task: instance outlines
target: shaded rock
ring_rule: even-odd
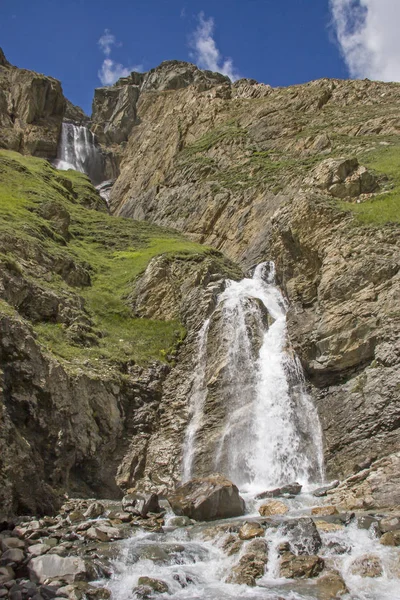
[[[228,583],[244,584],[250,586],[256,586],[256,580],[264,575],[266,565],[268,561],[268,547],[266,541],[261,539],[257,540],[254,540],[247,545],[245,553],[240,559],[238,564],[232,569],[232,573],[227,580]]]
[[[325,563],[323,559],[315,555],[299,556],[286,551],[282,556],[280,562],[280,576],[286,578],[292,579],[293,578],[308,578],[317,577],[324,568]]]
[[[314,555],[320,550],[322,543],[320,535],[313,520],[310,518],[302,518],[298,519],[292,519],[285,522],[281,527],[282,533],[288,537],[291,548],[297,553],[301,555],[307,554]]]
[[[330,506],[324,505],[326,506],[320,506],[314,507],[310,510],[312,515],[321,516],[331,516],[339,513],[335,506]]]
[[[185,527],[191,524],[191,519],[190,521],[189,517],[183,516],[173,517],[169,519],[168,524],[169,526],[174,527]]]
[[[262,537],[265,532],[262,526],[256,522],[246,522],[239,530],[239,538],[242,540],[248,540],[252,539],[256,537]]]
[[[149,512],[154,513],[158,513],[163,512],[159,505],[158,500],[158,495],[155,493],[151,493],[143,498],[139,499],[135,505],[135,509],[143,518],[146,517]]]
[[[352,574],[361,576],[362,577],[372,577],[370,578],[380,577],[383,573],[382,564],[379,557],[374,555],[365,555],[356,559],[350,566],[350,570]]]
[[[259,500],[267,498],[273,498],[285,495],[293,496],[297,495],[301,492],[302,486],[296,482],[295,482],[275,489],[263,492],[257,495],[255,499]]]
[[[123,497],[122,501],[122,505],[123,509],[127,512],[134,512],[135,507],[137,502],[137,496],[134,494],[128,494]]]
[[[0,585],[1,585],[5,583],[14,579],[15,575],[15,574],[12,568],[7,566],[0,566]]]
[[[0,549],[3,551],[13,548],[25,549],[25,542],[16,537],[9,537],[5,538],[0,538]]]
[[[32,558],[28,564],[30,577],[34,582],[43,583],[48,579],[61,579],[69,582],[73,582],[79,580],[85,580],[88,574],[85,563],[82,558],[76,557],[62,557],[55,554],[51,555],[46,555]]]
[[[159,593],[165,593],[169,592],[169,588],[167,584],[163,581],[161,580],[148,577],[139,577],[138,581],[138,585],[141,586],[150,587],[154,592]]]
[[[205,521],[244,515],[245,504],[239,493],[238,488],[229,480],[222,475],[216,474],[208,477],[193,479],[177,488],[174,493],[168,496],[168,500],[174,512],[179,516],[183,515],[196,520]]]
[[[0,564],[2,565],[6,565],[12,563],[17,563],[15,564],[21,563],[24,559],[25,556],[23,551],[21,549],[17,548],[13,548],[6,550],[2,555],[0,559]]]
[[[289,510],[286,504],[280,501],[271,501],[260,506],[259,511],[260,515],[264,517],[268,516],[277,515],[281,515],[286,514]]]

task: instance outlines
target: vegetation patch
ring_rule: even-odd
[[[400,223],[400,145],[393,146],[384,146],[361,157],[360,161],[378,174],[387,176],[387,181],[384,185],[383,193],[358,203],[352,204],[345,202],[340,202],[341,208],[345,210],[350,211],[355,215],[358,223],[369,225],[382,225],[388,223]]]
[[[184,329],[176,320],[169,322],[135,318],[132,314],[126,300],[135,284],[135,280],[146,268],[150,260],[157,255],[166,254],[177,257],[198,256],[212,251],[198,244],[192,243],[176,232],[146,223],[109,216],[105,205],[85,175],[73,171],[59,172],[46,161],[2,150],[0,154],[0,264],[14,277],[28,283],[34,283],[38,290],[48,290],[57,295],[62,305],[66,305],[65,314],[72,311],[72,317],[39,318],[33,325],[39,340],[49,352],[76,365],[89,361],[91,366],[102,368],[100,364],[134,361],[142,364],[155,359],[166,360],[171,348],[186,335]],[[10,306],[1,300],[0,312],[10,314]]]

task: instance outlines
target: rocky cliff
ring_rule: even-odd
[[[171,65],[158,67],[158,85],[147,91],[142,86],[135,105],[135,120],[123,154],[120,174],[111,194],[111,210],[116,214],[177,228],[196,241],[213,245],[245,268],[266,258],[276,261],[278,279],[291,304],[289,315],[289,336],[303,364],[323,424],[328,475],[344,477],[351,474],[361,460],[380,458],[399,451],[398,367],[399,363],[399,236],[398,213],[399,193],[400,125],[397,114],[400,101],[400,85],[365,81],[322,80],[290,88],[274,89],[245,79],[237,82],[180,80],[180,85],[168,87]]]

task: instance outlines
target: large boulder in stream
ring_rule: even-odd
[[[200,521],[208,521],[239,516],[243,515],[245,511],[245,505],[244,501],[239,494],[238,488],[228,479],[224,475],[218,474],[214,474],[207,477],[193,479],[176,488],[174,492],[168,496],[168,500],[174,513],[179,516],[185,516]]]

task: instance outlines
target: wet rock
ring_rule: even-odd
[[[188,517],[184,516],[179,516],[181,517],[173,517],[169,519],[168,524],[169,526],[174,527],[185,527],[190,525],[191,521]]]
[[[329,491],[336,488],[339,484],[339,480],[335,480],[328,485],[320,487],[313,491],[313,496],[318,497],[322,497],[326,496],[328,491]]]
[[[31,559],[28,565],[30,577],[34,582],[44,583],[49,579],[61,579],[69,582],[73,582],[77,580],[83,580],[87,578],[87,569],[84,560],[78,557],[62,557],[55,554],[51,555],[48,554]]]
[[[391,531],[396,531],[400,530],[400,518],[398,517],[389,517],[382,519],[379,523],[379,527],[382,533],[385,533]]]
[[[259,500],[267,498],[273,498],[286,495],[293,496],[300,494],[302,486],[296,482],[277,488],[263,492],[257,495],[255,499]]]
[[[280,567],[280,576],[286,578],[292,579],[293,578],[308,578],[317,577],[323,569],[325,564],[323,559],[315,555],[299,556],[290,552],[286,552],[281,556]]]
[[[378,533],[379,533],[379,519],[373,516],[367,515],[362,515],[357,518],[357,527],[360,529],[370,530],[371,528]]]
[[[333,506],[316,506],[318,507],[314,507],[310,510],[312,515],[321,516],[330,516],[338,514],[338,510]]]
[[[268,547],[266,541],[258,538],[247,545],[245,553],[240,559],[238,564],[233,569],[231,574],[226,581],[229,583],[244,584],[250,586],[256,586],[256,580],[263,576],[265,571],[265,567],[268,561]]]
[[[323,521],[315,521],[315,524],[319,532],[320,531],[326,533],[343,530],[344,526],[342,524],[334,523]]]
[[[165,593],[169,592],[169,588],[167,584],[163,581],[161,580],[148,577],[139,577],[138,581],[138,585],[141,586],[150,587],[154,592],[159,593]]]
[[[84,515],[81,511],[77,510],[69,513],[68,518],[69,523],[73,524],[84,520],[85,519]]]
[[[224,542],[222,546],[223,551],[229,556],[231,556],[238,553],[241,549],[243,545],[243,541],[236,536],[236,535],[231,534],[229,535],[228,535]]]
[[[380,577],[383,573],[382,564],[379,557],[374,555],[365,555],[357,558],[350,566],[350,570],[353,575],[358,575],[362,577],[372,577],[370,578]]]
[[[282,526],[282,533],[288,537],[291,548],[297,553],[301,555],[307,554],[311,555],[315,554],[320,550],[322,543],[320,535],[313,520],[310,518],[301,518],[299,519],[292,519],[285,522]]]
[[[123,497],[122,502],[122,506],[125,512],[134,512],[137,501],[137,498],[135,494],[128,494]]]
[[[158,500],[158,495],[155,493],[151,493],[143,498],[139,498],[135,506],[136,511],[144,518],[146,517],[148,513],[158,513],[163,512],[159,505]]]
[[[264,517],[275,515],[283,515],[287,513],[289,509],[286,504],[280,501],[271,501],[260,506],[259,511],[260,515]]]
[[[153,593],[153,589],[148,586],[135,586],[132,591],[133,595],[134,598],[138,600],[146,600],[152,597]]]
[[[328,600],[337,598],[341,598],[344,594],[348,593],[347,587],[342,577],[338,571],[332,570],[324,573],[320,576],[316,582],[318,589],[322,592],[324,600]]]
[[[207,477],[193,479],[177,488],[174,493],[168,496],[168,500],[175,514],[179,516],[183,515],[199,521],[208,521],[218,519],[240,516],[244,514],[245,508],[244,500],[240,497],[238,489],[232,482],[222,475],[217,474]]]
[[[390,531],[392,532],[387,532],[382,535],[379,541],[382,545],[389,546],[400,546],[400,531]]]
[[[95,519],[103,515],[105,511],[105,508],[103,504],[99,502],[95,502],[91,504],[90,504],[88,508],[84,513],[83,516],[90,519]]]
[[[120,512],[112,513],[112,517],[110,514],[110,518],[117,519],[123,523],[126,523],[131,521],[132,519],[133,518],[131,513],[121,511],[123,512]]]
[[[259,523],[255,522],[246,522],[239,530],[239,538],[242,540],[248,540],[252,539],[256,537],[262,537],[264,534],[264,529]]]

